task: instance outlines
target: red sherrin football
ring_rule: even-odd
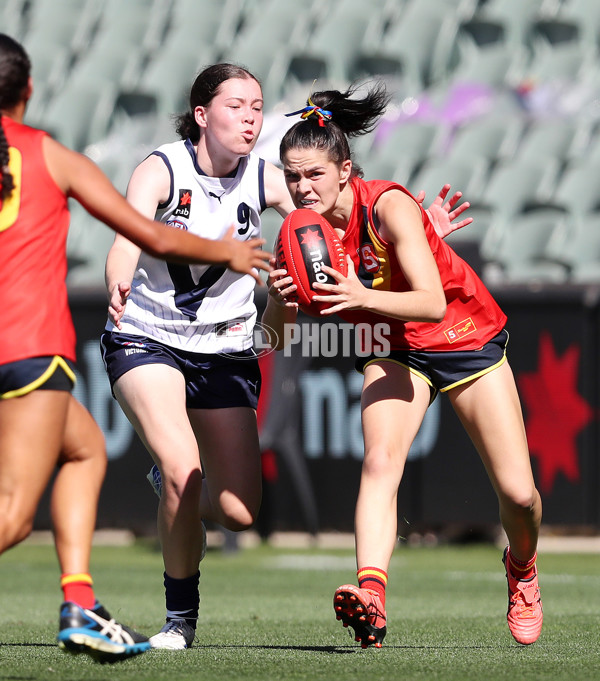
[[[317,282],[335,284],[335,280],[320,269],[324,264],[347,276],[347,266],[345,250],[335,231],[326,219],[314,211],[307,209],[298,209],[293,211],[285,218],[276,241],[275,250],[278,268],[285,268],[297,287],[297,295],[295,299],[303,310],[309,314],[318,315],[320,310],[331,305],[312,301],[313,296],[320,293],[312,287]]]

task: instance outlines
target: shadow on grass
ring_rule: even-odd
[[[232,650],[296,651],[311,652],[330,654],[351,654],[355,652],[361,652],[360,648],[353,647],[333,646],[284,645],[263,645],[227,644],[219,645],[212,644],[210,645],[194,645],[190,650],[195,651]],[[0,643],[0,651],[3,647],[10,648],[57,648],[56,644],[48,643]],[[159,652],[173,653],[171,651],[151,651],[152,653]],[[0,679],[10,678],[0,675]],[[389,646],[391,649],[395,646]]]
[[[341,654],[364,653],[365,649],[353,644],[345,645],[329,645],[325,646],[309,645],[285,645],[219,644],[207,644],[205,645],[194,645],[192,650],[234,650],[238,649],[245,650],[280,650]],[[384,645],[382,650],[496,650],[496,646],[486,645],[440,646],[418,645]],[[0,643],[0,649],[4,647],[21,647],[58,648],[56,643],[34,643],[30,642],[12,643]],[[375,648],[368,648],[367,650],[380,650]]]
[[[305,645],[262,645],[258,644],[254,645],[244,644],[208,644],[206,645],[195,645],[194,649],[215,650],[255,649],[258,650],[282,650],[325,653],[332,654],[342,654],[365,653],[365,650],[373,650],[377,651],[389,649],[394,650],[496,650],[496,646],[488,645],[440,646],[416,645],[384,645],[380,650],[373,647],[363,649],[357,645],[350,644],[346,646],[342,645],[317,646]]]

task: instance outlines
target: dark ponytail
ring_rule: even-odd
[[[287,151],[291,149],[319,149],[327,152],[329,159],[340,166],[345,160],[352,159],[348,138],[357,137],[372,131],[383,114],[390,100],[383,83],[377,83],[361,98],[352,98],[358,89],[352,87],[345,91],[331,90],[316,92],[310,95],[307,108],[295,113],[303,113],[303,119],[291,127],[284,136],[280,144],[280,158],[282,162]],[[359,167],[354,164],[354,175],[363,174]]]
[[[261,85],[257,78],[245,68],[230,63],[219,63],[206,68],[197,76],[191,88],[189,100],[190,109],[176,118],[176,131],[182,139],[188,138],[195,144],[199,141],[200,131],[195,119],[194,110],[199,106],[208,106],[219,90],[220,85],[227,80],[235,78],[240,79],[252,79]]]
[[[22,46],[10,36],[0,33],[0,111],[9,111],[19,104],[27,87],[31,71],[31,65],[28,55]],[[13,178],[9,171],[9,153],[8,144],[3,126],[0,121],[0,198],[5,201],[10,195],[14,187]]]
[[[8,144],[0,118],[0,167],[1,171],[0,184],[0,201],[2,202],[8,198],[9,198],[14,188],[14,183],[13,178],[9,171],[9,153]]]

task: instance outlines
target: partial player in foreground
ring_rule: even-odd
[[[336,283],[313,285],[320,293],[314,300],[330,305],[321,315],[337,314],[348,322],[375,325],[384,320],[389,322],[391,351],[387,357],[368,356],[357,360],[356,369],[364,374],[361,405],[365,452],[355,518],[358,587],[349,583],[337,589],[333,601],[336,617],[352,628],[363,647],[380,646],[386,634],[385,602],[389,563],[397,537],[397,494],[408,453],[429,405],[439,392],[445,392],[481,456],[499,501],[500,519],[510,542],[503,555],[508,585],[508,626],[514,638],[524,645],[536,641],[542,629],[542,609],[536,569],[536,552],[542,505],[533,477],[521,409],[513,375],[506,358],[507,342],[506,317],[472,269],[437,235],[427,214],[404,187],[390,181],[364,181],[351,156],[347,138],[368,132],[385,109],[388,99],[383,87],[376,85],[361,99],[352,99],[353,92],[324,91],[313,94],[299,121],[285,134],[280,149],[286,182],[296,208],[312,209],[327,219],[341,239],[348,257],[348,275],[323,267]],[[284,339],[283,324],[295,320],[296,304],[286,300],[297,288],[285,270],[272,271],[269,300],[262,320]]]
[[[75,379],[75,334],[68,303],[65,279],[67,271],[66,240],[69,223],[68,196],[77,199],[90,213],[156,256],[180,262],[209,262],[257,277],[255,268],[267,269],[268,254],[258,250],[263,240],[236,241],[228,232],[221,241],[205,240],[145,219],[117,192],[103,173],[89,159],[62,146],[42,131],[23,125],[23,116],[32,91],[31,64],[22,46],[7,35],[0,34],[0,290],[4,307],[0,335],[0,554],[29,535],[41,496],[57,468],[51,499],[51,512],[64,601],[60,609],[59,646],[72,653],[86,653],[99,662],[117,662],[150,649],[148,638],[115,621],[96,599],[89,570],[90,557],[99,493],[107,466],[103,435],[87,410],[71,394]]]

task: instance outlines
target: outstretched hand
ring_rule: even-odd
[[[447,201],[446,198],[451,186],[450,184],[445,184],[440,191],[438,195],[426,211],[433,225],[436,232],[440,238],[445,238],[453,232],[472,223],[473,217],[467,217],[457,222],[454,221],[465,211],[470,207],[470,203],[466,201],[455,208],[456,204],[462,198],[462,192],[455,192]],[[425,191],[420,191],[416,197],[417,202],[422,205],[425,198]]]
[[[233,237],[235,227],[231,225],[223,239],[229,245],[231,254],[227,266],[233,271],[252,276],[261,286],[265,285],[259,274],[256,270],[263,270],[269,273],[272,268],[269,261],[275,256],[271,253],[260,249],[265,244],[265,239],[258,238],[241,241]]]

